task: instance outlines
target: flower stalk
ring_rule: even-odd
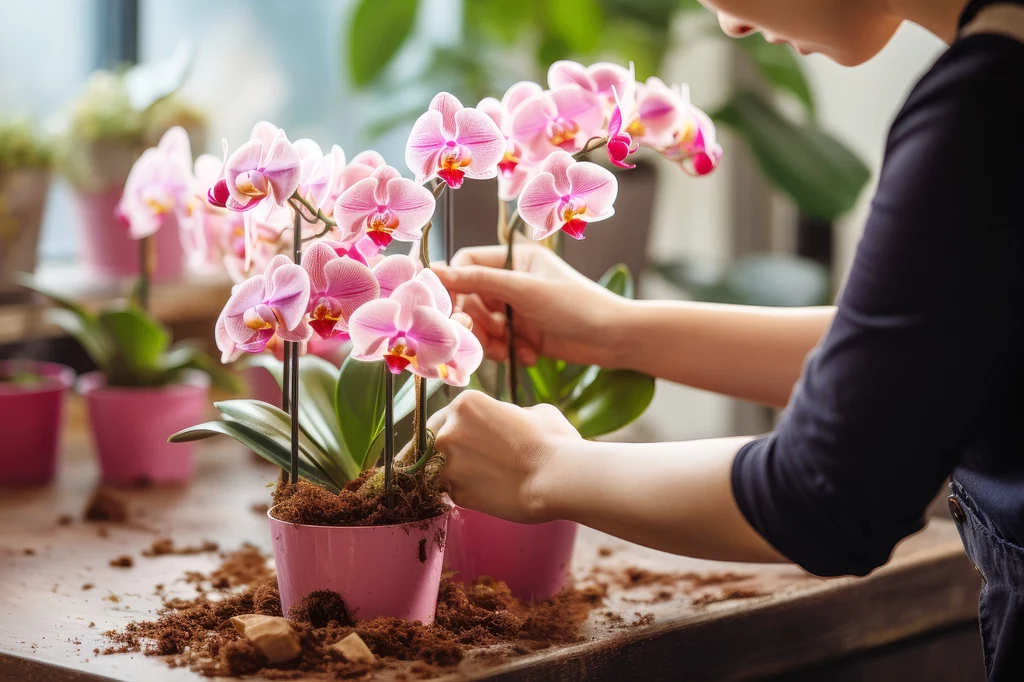
[[[393,509],[395,505],[394,476],[395,443],[394,422],[394,375],[385,367],[385,426],[384,433],[385,441],[384,454],[385,466],[384,479],[385,501],[386,508]]]
[[[137,300],[138,304],[142,310],[148,312],[149,308],[150,294],[152,275],[154,268],[154,262],[155,254],[153,246],[153,236],[149,235],[139,240],[140,254],[140,274],[137,289]]]
[[[299,455],[299,374],[300,342],[290,341],[285,343],[291,346],[290,363],[290,387],[291,441],[290,464],[291,483],[295,484],[298,480]],[[294,220],[293,241],[293,259],[296,265],[301,265],[301,251],[302,247],[301,228],[303,219],[300,211],[296,211]]]

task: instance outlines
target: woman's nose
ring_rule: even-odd
[[[756,31],[755,27],[733,18],[719,14],[719,21],[721,28],[725,34],[733,38],[742,38],[747,36]]]

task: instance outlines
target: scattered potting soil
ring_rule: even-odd
[[[747,599],[768,596],[770,594],[756,589],[740,588],[726,588],[717,593],[710,593],[699,596],[692,601],[692,605],[696,608],[703,608],[711,604],[734,600]]]
[[[153,557],[171,555],[192,555],[210,552],[216,552],[219,548],[218,544],[210,541],[203,541],[199,546],[175,547],[174,542],[171,538],[161,538],[156,540],[152,543],[151,547],[142,551],[142,555],[148,557]]]
[[[123,555],[110,560],[109,564],[113,567],[129,568],[134,565],[134,561],[132,557],[128,555]]]
[[[70,526],[73,522],[73,517],[67,514],[63,514],[58,517],[57,521],[58,525],[63,526]]]
[[[258,515],[265,515],[269,511],[270,505],[263,503],[255,503],[250,506],[251,511]]]
[[[191,600],[169,599],[155,621],[130,623],[124,630],[104,633],[113,643],[101,653],[143,652],[147,655],[166,656],[171,667],[187,667],[206,676],[236,676],[256,674],[266,679],[290,679],[313,673],[327,673],[338,679],[363,676],[378,669],[422,678],[435,676],[458,664],[474,650],[489,646],[488,661],[512,657],[563,643],[579,641],[581,625],[606,594],[603,588],[571,589],[544,603],[527,605],[515,599],[506,584],[485,578],[465,587],[445,577],[441,585],[434,625],[429,626],[393,618],[381,618],[352,624],[340,595],[330,592],[316,592],[292,608],[289,617],[302,642],[303,654],[293,661],[273,666],[230,625],[230,617],[247,614],[282,616],[275,576],[266,566],[266,558],[250,545],[226,556],[221,566],[204,579],[212,586],[226,585]],[[378,657],[374,664],[347,662],[329,647],[354,631]]]
[[[393,509],[385,507],[383,487],[375,470],[369,470],[349,483],[337,495],[311,483],[301,480],[295,484],[277,484],[274,495],[274,517],[288,523],[323,526],[378,526],[426,520],[443,514],[447,508],[439,487],[424,485],[422,477],[396,475],[396,501]]]
[[[94,588],[94,584],[92,583],[86,583],[81,586],[82,591],[87,591]]]
[[[27,547],[23,549],[23,554],[27,556],[32,556],[36,555],[36,550],[33,548]]]
[[[86,508],[84,515],[84,521],[105,521],[119,523],[125,523],[128,519],[128,512],[126,504],[123,499],[104,487],[98,487],[95,491]]]

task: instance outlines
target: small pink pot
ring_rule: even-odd
[[[85,397],[104,482],[116,485],[133,485],[141,482],[158,483],[179,483],[191,479],[194,469],[194,443],[172,444],[166,441],[175,432],[203,421],[209,403],[208,394],[209,378],[198,372],[187,374],[183,383],[157,388],[107,387],[102,373],[94,372],[82,376],[79,381],[79,392]]]
[[[341,595],[352,618],[356,620],[370,620],[380,615],[429,624],[433,622],[443,564],[450,511],[426,521],[386,526],[349,527],[329,527],[293,524],[274,519],[273,508],[269,512],[273,549],[283,612],[287,614],[291,606],[316,590],[331,590]]]
[[[121,196],[121,189],[116,189],[100,193],[74,193],[81,258],[95,274],[108,279],[137,278],[140,268],[140,243],[130,237],[127,227],[116,218],[114,213]],[[153,246],[155,260],[153,281],[167,281],[177,279],[184,270],[185,258],[181,243],[177,221],[172,215],[163,227],[156,233]]]
[[[574,522],[556,521],[536,525],[512,523],[482,513],[455,506],[449,528],[444,570],[457,572],[453,579],[468,583],[482,576],[488,576],[507,583],[516,598],[526,601],[541,601],[551,598],[565,588],[569,583],[571,559],[578,527]]]
[[[70,367],[47,362],[0,362],[0,374],[27,371],[45,378],[39,386],[23,387],[0,382],[0,485],[35,485],[48,483],[55,474],[61,420],[65,393],[73,385],[75,374]]]

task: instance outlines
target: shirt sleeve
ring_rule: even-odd
[[[1024,47],[1003,38],[977,35],[954,45],[915,89],[892,128],[876,197],[832,326],[811,357],[775,432],[744,447],[735,458],[731,479],[737,504],[751,525],[782,554],[817,575],[864,575],[887,561],[897,541],[922,528],[925,509],[972,442],[986,416],[996,413],[1021,383],[1016,358],[1024,347],[1021,331],[1024,296],[1024,143],[1024,98],[1018,85]]]

